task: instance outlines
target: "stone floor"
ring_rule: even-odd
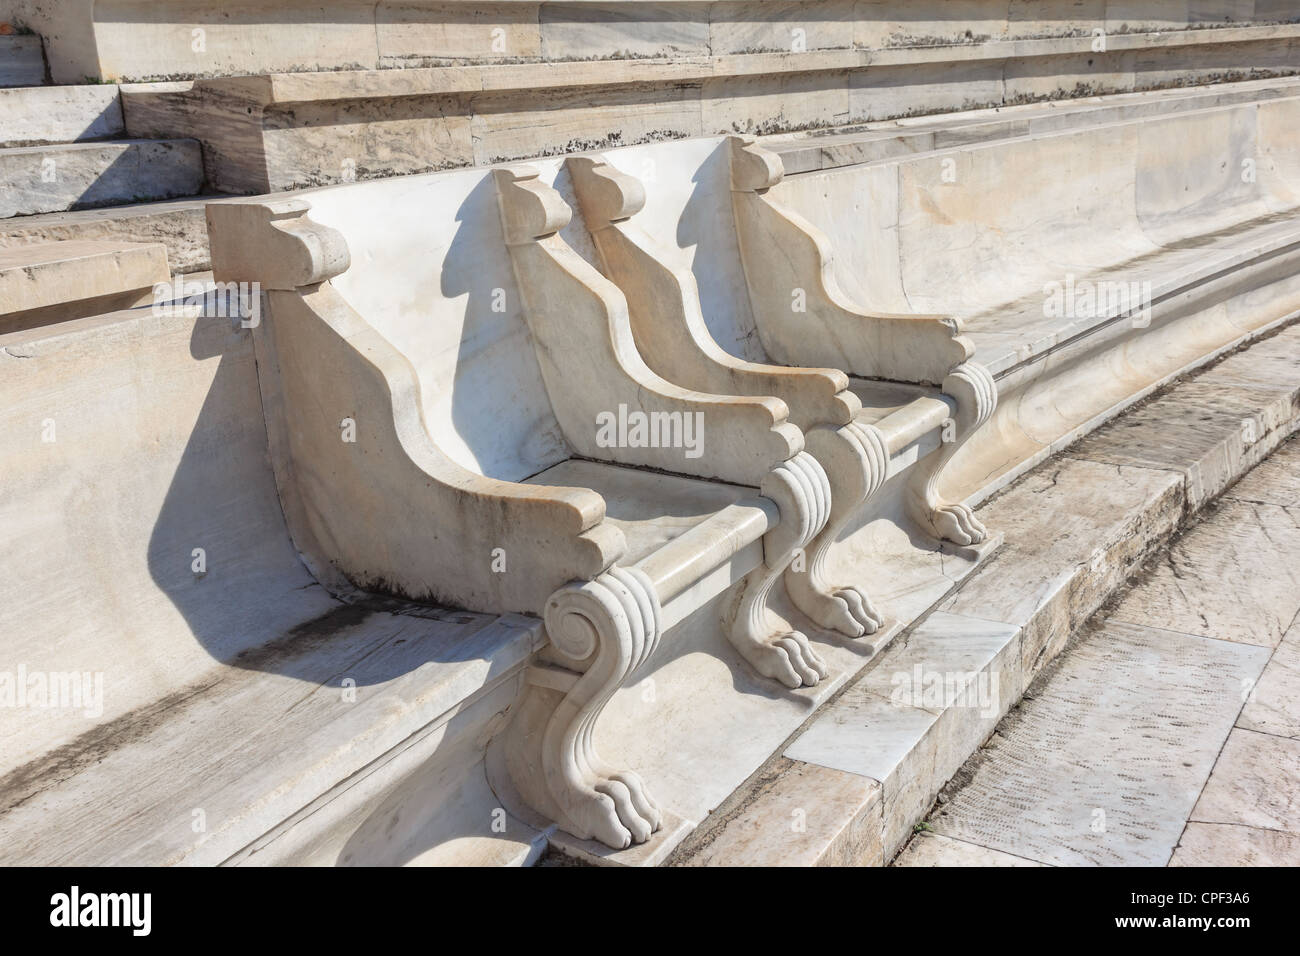
[[[1293,438],[1236,484],[1147,568],[1132,588],[1096,615],[949,784],[932,814],[893,865],[904,866],[1033,865],[1300,865],[1300,438]]]

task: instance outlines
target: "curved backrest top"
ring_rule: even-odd
[[[351,267],[332,282],[350,305],[411,361],[418,374],[427,428],[444,452],[466,468],[502,480],[523,480],[571,456],[543,383],[507,248],[503,239],[496,194],[489,169],[472,169],[328,187],[308,193],[312,219],[344,234],[351,254]]]
[[[837,278],[850,296],[867,309],[978,315],[998,308],[1050,280],[1114,268],[1214,232],[1297,207],[1299,195],[1300,97],[1229,106],[972,144],[879,162],[787,177],[772,193],[828,234],[836,251]]]
[[[599,152],[613,168],[639,179],[645,187],[646,203],[632,220],[656,240],[656,250],[672,268],[691,270],[698,286],[704,318],[718,345],[739,358],[761,362],[766,360],[757,335],[735,231],[731,200],[730,160],[726,138],[717,136],[648,144]],[[555,186],[565,192],[563,183]]]

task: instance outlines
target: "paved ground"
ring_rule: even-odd
[[[894,865],[1300,865],[1300,440],[1297,436],[1246,476],[1203,514],[1119,601],[1097,615],[953,779],[926,825]]]

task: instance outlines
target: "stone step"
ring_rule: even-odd
[[[0,250],[56,241],[77,240],[107,240],[133,242],[156,242],[165,244],[169,263],[174,271],[188,274],[210,270],[208,238],[204,209],[211,197],[198,197],[66,212],[51,213],[0,220]]]
[[[123,85],[129,131],[138,136],[191,136],[203,141],[211,182],[223,192],[260,193],[473,165],[489,165],[577,151],[723,133],[777,133],[1076,96],[1079,92],[1112,93],[1295,74],[1300,23],[1274,26],[1125,33],[1109,38],[1106,54],[1088,55],[1089,37],[1058,37],[874,50],[855,48],[725,55],[622,57],[565,62],[479,63],[411,69],[336,69],[320,72],[267,73],[154,84]]]
[[[311,5],[312,15],[285,13],[283,2],[248,0],[229,10],[200,17],[190,0],[155,0],[124,18],[112,4],[87,10],[82,32],[49,29],[41,20],[32,24],[50,35],[50,62],[57,82],[77,81],[87,74],[143,80],[182,76],[243,75],[274,72],[417,68],[452,63],[603,61],[623,59],[723,59],[766,54],[786,55],[794,71],[798,60],[828,53],[873,54],[872,62],[894,63],[899,54],[928,54],[934,58],[971,59],[999,46],[1004,57],[1031,55],[1046,45],[1091,66],[1095,31],[1105,31],[1107,50],[1128,52],[1133,34],[1153,33],[1172,42],[1213,46],[1229,35],[1296,18],[1293,5],[1277,0],[1262,4],[1222,1],[1194,4],[1153,1],[1066,3],[1038,13],[1039,4],[1009,6],[1006,0],[966,0],[955,6],[946,3],[904,4],[906,16],[886,3],[810,4],[773,13],[769,3],[697,2],[687,5],[659,0],[620,0],[614,3],[535,3],[515,11],[510,3],[471,15],[448,17],[446,4],[383,2],[358,6],[355,0],[329,0]],[[202,25],[206,54],[195,58],[191,26]]]
[[[23,87],[36,86],[45,82],[45,63],[41,38],[32,34],[0,35],[0,87]]]
[[[124,131],[123,116],[117,87],[113,85],[83,85],[79,86],[27,86],[0,90],[0,148],[22,146],[46,145],[107,138],[121,135]]]
[[[155,285],[170,278],[164,245],[82,240],[31,245],[0,251],[0,334],[133,306],[150,299]]]
[[[763,138],[763,145],[780,156],[787,175],[881,161],[896,157],[1011,137],[1080,128],[1186,111],[1293,96],[1300,92],[1300,78],[1277,78],[1263,81],[1246,81],[1177,89],[1125,93],[939,114]]]
[[[186,139],[162,140],[125,140],[0,149],[0,182],[6,187],[0,195],[0,218],[197,195],[201,190],[204,178],[201,150],[197,141]]]
[[[1161,866],[1295,865],[1300,859],[1300,773],[1296,772],[1300,746],[1300,672],[1295,665],[1300,636],[1300,530],[1293,507],[1300,498],[1300,439],[1293,437],[1210,504],[1198,520],[1143,569],[1136,584],[1095,616],[945,790],[928,821],[894,865],[969,865],[981,856],[1015,855],[1044,865]],[[1246,381],[1229,361],[1201,379],[1201,387]],[[1294,380],[1300,356],[1276,353],[1261,359]],[[1062,746],[1061,726],[1068,726],[1069,760],[1040,759]],[[1127,443],[1136,451],[1150,420]],[[1243,384],[1228,388],[1230,401]]]
[[[858,866],[889,863],[930,809],[940,791],[1018,701],[1035,676],[1057,657],[1071,635],[1195,514],[1300,428],[1300,324],[1293,324],[1177,384],[1034,470],[979,511],[983,521],[1005,531],[1004,549],[926,620],[896,642],[834,702],[816,712],[798,735],[745,787],[735,793],[668,861],[670,865],[753,865],[757,863],[847,862]]]

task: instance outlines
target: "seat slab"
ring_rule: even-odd
[[[100,725],[0,779],[0,863],[34,865],[219,864],[344,782],[363,776],[411,735],[439,725],[521,667],[543,639],[539,620],[419,608],[397,613],[335,602],[333,610],[236,659],[231,666],[215,662],[208,673],[167,697]],[[196,810],[202,810],[203,832],[195,832]]]
[[[606,520],[621,530],[627,539],[628,552],[622,564],[636,564],[688,532],[702,525],[725,509],[757,496],[757,489],[718,482],[713,482],[571,458],[532,477],[525,483],[590,488],[606,500]],[[755,540],[768,530],[771,520],[765,508],[754,507],[738,531],[743,543]]]
[[[859,422],[867,424],[876,424],[921,397],[940,397],[941,389],[908,384],[856,378],[850,378],[850,388],[862,401],[862,408],[856,417]]]
[[[1094,286],[1111,281],[1148,290],[1157,302],[1227,270],[1289,250],[1300,251],[1300,220],[1294,212],[1261,217],[1209,234],[1178,242],[1149,255],[1098,270],[1087,269],[1080,263],[1057,263],[1049,280],[1061,283],[1072,275],[1077,289],[1086,281]],[[977,360],[998,376],[1109,323],[1115,316],[1099,309],[1088,315],[1045,316],[1046,291],[1041,286],[1007,304],[989,308],[962,319],[963,331],[975,344]]]

